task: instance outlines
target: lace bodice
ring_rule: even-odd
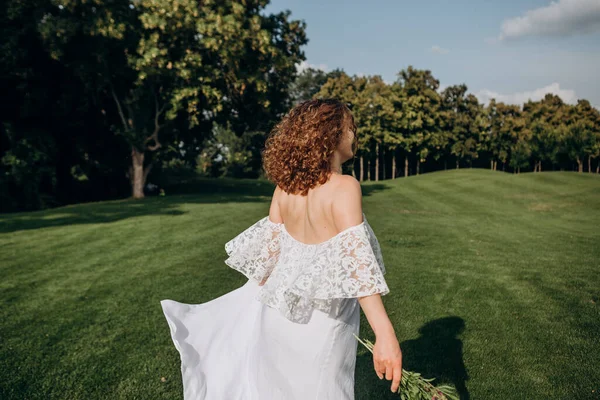
[[[263,285],[256,296],[258,300],[281,311],[286,318],[299,323],[307,323],[310,319],[313,310],[318,309],[334,317],[341,304],[339,299],[357,298],[378,293],[384,295],[390,292],[384,278],[385,270],[380,245],[363,212],[363,222],[342,231],[326,241],[316,244],[306,244],[295,239],[287,232],[283,223],[274,223],[267,216],[258,221],[225,244],[225,249],[228,255],[224,263]]]

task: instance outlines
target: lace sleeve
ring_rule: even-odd
[[[352,229],[340,236],[339,251],[339,267],[336,271],[339,277],[338,284],[334,289],[334,297],[363,297],[378,293],[383,295],[390,292],[384,277],[385,269],[380,246],[375,235],[367,222],[357,229]]]
[[[225,244],[225,248],[228,258],[224,261],[227,265],[245,275],[247,278],[256,280],[261,285],[266,282],[278,261],[280,252],[280,225],[270,221],[268,217],[264,217],[229,241]]]

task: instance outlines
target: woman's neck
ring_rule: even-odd
[[[342,170],[341,166],[332,166],[330,170],[331,170],[332,173],[342,174]]]
[[[335,173],[342,174],[342,164],[336,154],[334,154],[330,161],[330,171]]]

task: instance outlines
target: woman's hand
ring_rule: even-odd
[[[397,339],[393,330],[390,332],[383,333],[377,336],[373,349],[373,358],[375,371],[380,379],[383,379],[384,375],[387,380],[392,380],[391,391],[395,393],[398,391],[402,375],[402,355],[398,340]]]

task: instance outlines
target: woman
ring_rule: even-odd
[[[350,109],[336,99],[306,101],[293,108],[275,128],[267,140],[263,156],[264,169],[268,178],[277,185],[272,198],[269,214],[258,221],[224,245],[228,256],[224,263],[248,277],[247,284],[207,303],[190,305],[164,299],[161,304],[169,325],[172,339],[180,355],[185,399],[233,400],[354,399],[354,377],[360,314],[361,307],[376,336],[373,358],[375,372],[380,377],[392,381],[391,390],[397,391],[401,377],[401,352],[398,341],[380,297],[390,292],[384,278],[385,270],[379,243],[363,212],[360,183],[351,176],[342,175],[341,165],[353,157],[356,149],[356,128]]]

